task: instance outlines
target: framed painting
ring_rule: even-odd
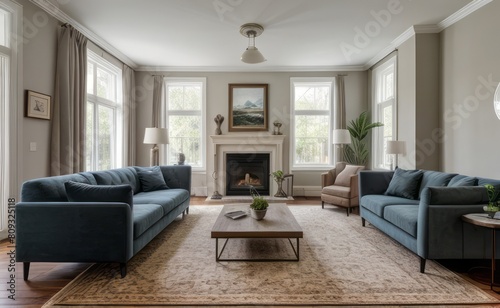
[[[229,131],[234,132],[261,131],[268,131],[268,84],[229,84]]]
[[[26,116],[29,117],[43,119],[50,120],[51,112],[51,96],[27,90],[27,95]]]

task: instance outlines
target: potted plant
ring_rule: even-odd
[[[369,153],[367,145],[364,140],[368,133],[372,128],[383,126],[383,123],[379,122],[371,123],[369,117],[368,112],[364,110],[359,116],[359,117],[351,121],[347,127],[350,133],[351,137],[351,144],[346,145],[344,152],[344,159],[347,163],[357,165],[362,165],[366,166],[368,159]]]
[[[493,218],[496,212],[500,211],[500,208],[498,203],[499,191],[496,191],[495,187],[491,184],[485,184],[484,187],[486,188],[489,201],[487,206],[484,206],[483,209],[486,213],[488,213],[489,217]]]
[[[253,186],[251,186],[250,191],[252,198],[253,199],[251,204],[250,205],[251,213],[251,217],[257,220],[262,220],[265,216],[267,212],[267,209],[269,205],[268,201],[263,198],[259,194]]]
[[[278,170],[271,173],[271,174],[273,177],[278,186],[277,193],[273,196],[276,197],[281,197],[286,198],[287,196],[287,195],[282,188],[282,184],[284,179],[284,173],[282,170]]]

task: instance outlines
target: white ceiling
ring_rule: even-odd
[[[476,2],[485,2],[483,0],[267,0],[71,0],[50,0],[73,24],[91,31],[83,32],[91,39],[132,66],[139,69],[220,70],[320,70],[340,68],[351,69],[366,67],[394,48],[394,41],[414,25],[435,25],[431,27],[420,27],[428,32],[438,32],[445,24],[444,20],[465,7],[473,7]],[[264,33],[256,39],[256,45],[268,60],[264,64],[243,64],[239,59],[249,41],[239,33],[240,25],[249,22],[259,23],[265,28]],[[367,35],[368,40],[355,42],[355,38],[360,38],[359,31]],[[374,13],[381,13],[385,22],[378,21]],[[351,55],[347,57],[342,48],[351,48]],[[390,13],[388,6],[399,3]],[[40,0],[31,0],[39,4],[46,1]]]

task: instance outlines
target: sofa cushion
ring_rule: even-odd
[[[90,184],[88,180],[83,176],[79,174],[70,174],[66,175],[49,177],[35,179],[24,182],[22,186],[21,199],[24,202],[67,202],[68,200],[64,183],[70,181]]]
[[[369,210],[380,217],[383,217],[384,213],[384,208],[390,205],[419,205],[419,200],[413,200],[405,198],[393,196],[379,195],[366,195],[361,198],[360,203],[361,206]]]
[[[97,171],[91,172],[95,178],[98,185],[111,185],[130,184],[132,187],[134,193],[138,193],[140,190],[140,185],[138,177],[136,170],[132,167],[127,167],[125,168],[121,168],[101,171]]]
[[[133,213],[133,235],[134,239],[136,239],[163,217],[163,209],[161,205],[155,204],[134,204]]]
[[[133,208],[133,195],[132,188],[129,184],[117,185],[91,185],[69,181],[64,183],[69,202],[121,202],[129,204],[130,207]]]
[[[448,184],[448,187],[471,186],[477,186],[478,179],[475,177],[471,177],[463,175],[456,175],[456,176],[452,178]]]
[[[419,193],[419,197],[424,188],[428,187],[447,186],[451,179],[457,175],[457,174],[448,173],[436,171],[426,171],[428,170],[424,171],[420,185]]]
[[[158,204],[162,206],[163,210],[163,215],[167,215],[170,211],[187,200],[188,200],[190,196],[188,191],[184,189],[170,189],[166,190],[161,190],[150,192],[142,192],[137,194],[133,196],[134,200],[134,203],[141,204]]]
[[[393,176],[385,193],[387,195],[397,196],[409,199],[418,199],[419,189],[420,183],[423,175],[423,171],[419,170],[406,170],[397,168]]]
[[[350,177],[358,173],[358,171],[363,167],[352,165],[346,165],[344,169],[337,175],[335,180],[334,185],[344,186],[345,187],[349,187],[350,185]]]
[[[411,235],[416,238],[417,236],[417,229],[418,213],[419,205],[391,205],[386,207],[385,206],[383,218]]]
[[[169,188],[166,184],[159,166],[152,167],[136,168],[137,172],[141,185],[143,192],[148,192],[152,191],[168,189]]]
[[[337,196],[345,198],[351,198],[351,188],[349,187],[339,186],[335,185],[331,185],[329,186],[325,186],[322,190],[321,194],[332,195]]]

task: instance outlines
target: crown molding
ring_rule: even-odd
[[[236,72],[312,72],[335,71],[364,71],[365,69],[363,65],[357,66],[254,66],[251,65],[247,66],[230,66],[226,67],[218,66],[140,66],[135,71],[160,72]]]
[[[99,36],[84,26],[79,23],[61,10],[54,4],[47,0],[29,0],[33,3],[39,7],[58,20],[64,23],[68,23],[80,32],[97,45],[118,59],[132,68],[135,69],[137,68],[137,64],[120,51],[110,44],[104,40]]]
[[[452,25],[457,22],[466,17],[477,10],[493,1],[494,0],[474,0],[468,4],[442,21],[437,24],[437,25],[441,30],[441,31]]]

